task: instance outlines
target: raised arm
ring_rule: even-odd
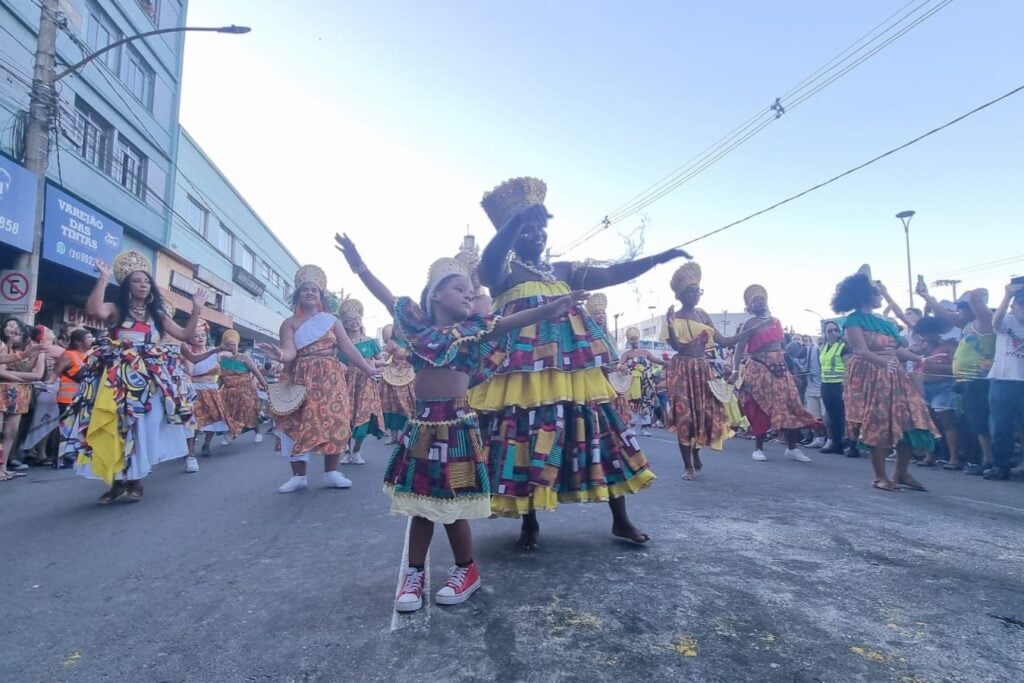
[[[87,312],[90,316],[104,321],[108,321],[116,316],[117,312],[116,305],[104,301],[105,294],[110,275],[110,268],[106,263],[97,260],[93,264],[99,275],[95,284],[87,300],[86,307]]]
[[[370,272],[351,239],[345,234],[335,235],[336,248],[341,251],[351,269],[360,279],[374,297],[384,305],[389,312],[394,310],[395,298],[386,286],[375,276]]]
[[[955,327],[959,325],[959,319],[957,314],[948,310],[937,301],[929,292],[926,286],[919,284],[915,290],[917,294],[925,300],[934,315],[948,325]]]
[[[1018,291],[1020,291],[1024,285],[1007,284],[1004,291],[1004,296],[992,319],[990,332],[994,330],[1001,330],[1011,301]]]
[[[907,327],[908,331],[912,331],[913,325],[906,315],[904,311],[893,298],[889,293],[885,285],[880,282],[875,283],[879,292],[886,302],[888,310]]]
[[[219,353],[222,349],[219,347],[213,347],[204,352],[197,354],[191,350],[187,344],[181,347],[181,355],[189,362],[194,364],[198,363],[215,354]]]
[[[553,300],[537,308],[522,310],[499,319],[492,331],[485,335],[482,339],[489,340],[499,337],[512,330],[562,315],[575,303],[586,299],[588,295],[582,291],[575,291],[570,294]]]
[[[486,245],[482,253],[478,267],[478,272],[481,284],[494,290],[501,288],[507,275],[506,266],[508,255],[512,250],[521,230],[523,222],[517,216],[509,220]]]
[[[585,270],[581,281],[569,284],[587,290],[595,290],[613,286],[632,280],[647,272],[657,265],[668,262],[680,257],[690,259],[690,255],[682,249],[670,249],[658,254],[631,261],[600,267],[590,267]],[[558,264],[563,268],[568,268],[569,264],[564,263]]]
[[[994,317],[992,312],[985,301],[981,290],[975,289],[967,293],[967,299],[970,306],[975,317],[975,330],[980,334],[991,334],[993,330]]]
[[[162,312],[164,328],[167,334],[183,342],[191,342],[207,299],[207,291],[201,287],[192,296],[192,311],[189,319],[184,327],[182,327],[173,321],[172,317]]]

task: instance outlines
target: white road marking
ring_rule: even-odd
[[[430,554],[428,548],[424,569],[424,589],[423,593],[424,605],[418,612],[402,615],[394,609],[394,599],[389,602],[392,615],[390,628],[392,632],[411,625],[419,621],[411,618],[413,614],[422,614],[424,625],[429,622],[430,612]],[[412,517],[410,517],[407,525],[404,544],[398,574],[398,580],[395,591],[395,596],[401,588],[404,578],[404,574],[408,564],[409,543]]]

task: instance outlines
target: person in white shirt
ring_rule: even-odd
[[[1009,480],[1014,443],[1014,426],[1016,421],[1024,421],[1024,284],[1008,284],[1003,299],[993,318],[993,328],[996,334],[995,354],[990,372],[989,403],[992,428],[992,468],[984,473],[983,478],[993,480]]]

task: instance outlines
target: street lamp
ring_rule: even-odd
[[[618,325],[619,318],[624,314],[620,313],[615,313],[613,317],[614,319],[615,346],[616,352],[618,351],[619,347],[619,323]]]
[[[824,320],[824,316],[821,315],[821,314],[814,310],[805,307],[804,311],[816,315],[820,320]]]
[[[654,329],[655,325],[655,312],[657,307],[654,305],[649,305],[648,308],[651,313],[651,333],[655,340],[657,336]]]
[[[915,215],[915,211],[911,210],[904,210],[895,215],[901,221],[905,231],[907,267],[908,289],[909,306],[913,308],[914,304],[913,294],[914,292],[912,277],[909,235],[909,225],[911,218]]]
[[[56,82],[112,49],[133,41],[160,34],[190,31],[201,31],[234,34],[248,33],[251,29],[243,26],[205,27],[178,27],[159,29],[128,36],[98,50],[59,74],[55,74],[57,32],[59,28],[60,0],[41,0],[38,4],[41,10],[28,117],[24,139],[25,167],[37,176],[37,190],[32,249],[31,253],[21,253],[17,259],[16,268],[24,272],[28,280],[27,300],[30,304],[24,318],[30,323],[34,320],[33,303],[37,297],[47,170],[49,161],[49,141],[52,110],[57,106],[55,88]]]

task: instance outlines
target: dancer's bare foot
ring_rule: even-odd
[[[692,454],[694,469],[697,472],[701,471],[703,467],[702,461],[700,457],[699,451],[694,450]]]
[[[534,513],[529,515],[524,515],[521,529],[521,533],[517,542],[520,548],[527,550],[533,550],[538,548],[539,544],[539,524]]]
[[[917,491],[927,491],[927,489],[915,479],[908,474],[896,475],[893,480],[895,484]]]
[[[694,480],[695,476],[695,471],[691,468],[686,468],[682,476],[682,480],[686,481],[690,481]]]
[[[647,543],[650,539],[649,535],[640,531],[632,523],[628,522],[617,522],[613,523],[612,532],[614,536],[628,540],[641,545]]]

